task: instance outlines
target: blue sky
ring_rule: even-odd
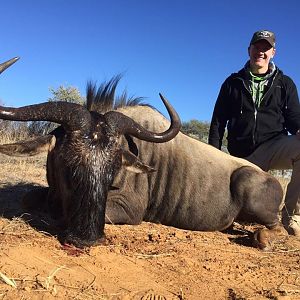
[[[0,2],[1,13],[0,24],[1,30],[0,63],[16,56],[22,57],[17,63],[0,75],[0,98],[6,105],[15,107],[37,103],[46,101],[51,95],[49,88],[56,88],[60,85],[77,87],[84,96],[87,80],[93,80],[100,83],[119,73],[124,74],[118,89],[120,94],[125,88],[129,95],[146,97],[145,101],[165,112],[158,95],[160,91],[170,100],[184,121],[194,119],[209,121],[221,85],[227,76],[241,68],[248,59],[247,48],[253,32],[260,29],[268,29],[275,32],[277,39],[277,51],[274,61],[283,71],[293,79],[299,90],[300,84],[300,64],[298,56],[300,52],[300,40],[299,36],[300,20],[299,16],[300,4],[299,0],[289,1],[247,1],[151,0],[42,0],[12,0]]]

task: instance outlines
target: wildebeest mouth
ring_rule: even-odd
[[[87,239],[82,238],[84,237],[79,237],[67,231],[66,231],[61,235],[60,234],[59,239],[62,245],[67,247],[71,245],[79,249],[82,249],[103,244],[106,242],[106,238],[104,233],[103,232],[102,236],[95,240],[87,238]]]

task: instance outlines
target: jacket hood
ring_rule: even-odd
[[[249,65],[250,65],[249,61],[247,61],[244,67],[236,73],[233,73],[231,76],[234,78],[241,78],[244,80],[249,80],[251,76],[249,70]],[[270,74],[270,76],[274,75],[275,74],[278,78],[278,75],[282,76],[283,74],[283,73],[272,61],[269,66],[272,70]]]

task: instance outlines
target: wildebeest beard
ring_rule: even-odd
[[[82,247],[94,245],[101,241],[104,236],[105,215],[106,201],[109,188],[112,184],[113,180],[121,165],[121,152],[117,146],[117,138],[111,138],[106,134],[104,139],[94,140],[76,137],[64,138],[61,145],[58,138],[59,147],[54,151],[59,151],[55,165],[61,165],[64,172],[59,184],[56,179],[55,187],[60,187],[60,191],[53,191],[60,195],[64,193],[63,201],[58,201],[63,204],[62,210],[65,229],[60,238],[62,243],[69,243],[78,247]],[[55,210],[57,213],[57,206]]]

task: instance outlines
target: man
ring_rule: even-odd
[[[266,30],[254,32],[248,48],[249,59],[244,68],[228,77],[223,84],[217,99],[212,117],[209,135],[209,144],[221,149],[223,137],[226,125],[228,132],[228,150],[231,155],[244,158],[259,166],[266,171],[273,169],[293,169],[290,182],[287,188],[285,199],[285,205],[282,212],[282,222],[289,233],[300,238],[300,105],[297,90],[293,81],[287,76],[271,61],[275,54],[275,36],[273,32]]]

